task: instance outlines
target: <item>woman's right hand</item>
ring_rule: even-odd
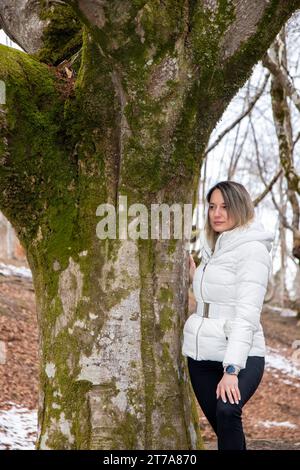
[[[193,280],[194,274],[196,269],[196,265],[193,258],[191,254],[189,256],[189,278],[191,283]]]

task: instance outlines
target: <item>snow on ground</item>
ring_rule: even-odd
[[[269,428],[273,426],[280,427],[296,428],[298,426],[294,424],[287,421],[282,422],[270,421],[260,421],[255,425],[258,426],[263,426],[267,428]]]
[[[4,275],[5,276],[15,276],[28,278],[32,278],[32,275],[31,270],[25,267],[19,267],[11,265],[10,265],[0,262],[0,274]]]
[[[299,365],[291,359],[287,358],[280,354],[280,352],[274,348],[268,347],[267,348],[265,360],[265,365],[266,369],[274,369],[284,374],[288,374],[291,379],[300,378],[300,365]]]
[[[297,317],[297,311],[295,310],[290,309],[281,307],[277,307],[272,305],[270,308],[273,313],[277,313],[282,317]]]
[[[13,406],[8,410],[0,410],[0,450],[10,449],[11,450],[35,450],[35,442],[37,434],[37,411],[28,409],[16,404],[8,403]]]

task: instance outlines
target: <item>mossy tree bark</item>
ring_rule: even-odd
[[[193,201],[197,186],[202,154],[212,130],[233,95],[243,83],[282,25],[299,5],[299,1],[212,1],[71,1],[66,6],[43,2],[41,35],[32,46],[35,57],[0,47],[0,79],[6,83],[7,99],[0,115],[0,207],[13,224],[26,250],[35,285],[40,333],[40,374],[39,433],[37,449],[193,449],[202,447],[194,398],[189,387],[185,361],[181,354],[181,336],[187,310],[188,258],[184,239],[98,239],[96,232],[98,206],[102,203],[118,204],[119,196],[127,196],[127,204],[144,203],[150,211],[150,204],[187,204]],[[58,62],[81,46],[80,67],[75,80],[63,79]],[[74,24],[63,38],[63,14],[73,15]],[[0,17],[8,32],[11,28],[10,20],[0,8]],[[14,35],[22,46],[22,34],[15,30]],[[36,8],[36,2],[27,2],[32,9]]]

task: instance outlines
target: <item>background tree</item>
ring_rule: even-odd
[[[222,179],[236,179],[246,185],[252,195],[257,215],[262,218],[271,231],[275,228],[276,238],[273,251],[274,265],[276,272],[273,277],[267,297],[274,304],[294,308],[299,311],[297,291],[297,274],[299,270],[299,190],[298,186],[300,169],[299,148],[300,129],[299,124],[299,46],[298,42],[299,32],[299,14],[295,14],[291,20],[282,29],[261,62],[255,67],[251,76],[234,98],[213,132],[205,152],[206,157],[201,174],[201,194],[199,202],[203,209],[202,203],[207,188],[216,181]]]
[[[181,334],[187,308],[188,261],[185,240],[117,239],[99,240],[96,235],[96,209],[102,202],[117,205],[120,194],[128,197],[128,204],[190,203],[195,200],[200,170],[209,135],[233,96],[248,77],[254,64],[261,58],[287,19],[300,5],[300,1],[182,0],[47,1],[3,0],[0,7],[0,23],[9,36],[31,55],[0,47],[0,79],[6,83],[7,97],[0,115],[0,208],[12,223],[27,253],[36,291],[40,332],[40,391],[38,448],[93,449],[183,449],[201,447],[195,403],[188,387],[185,363],[181,355]]]

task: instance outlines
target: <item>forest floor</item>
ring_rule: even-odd
[[[16,449],[33,448],[36,435],[36,427],[38,400],[38,334],[34,291],[31,278],[13,274],[7,275],[1,274],[1,259],[0,262],[0,433],[0,449]],[[295,360],[296,350],[292,347],[294,340],[300,340],[300,325],[295,316],[288,316],[291,312],[265,306],[262,315],[262,322],[266,338],[267,351],[265,372],[259,388],[243,409],[243,424],[249,449],[300,449],[300,363]],[[199,407],[199,420],[206,449],[216,449],[216,441],[214,433]]]

